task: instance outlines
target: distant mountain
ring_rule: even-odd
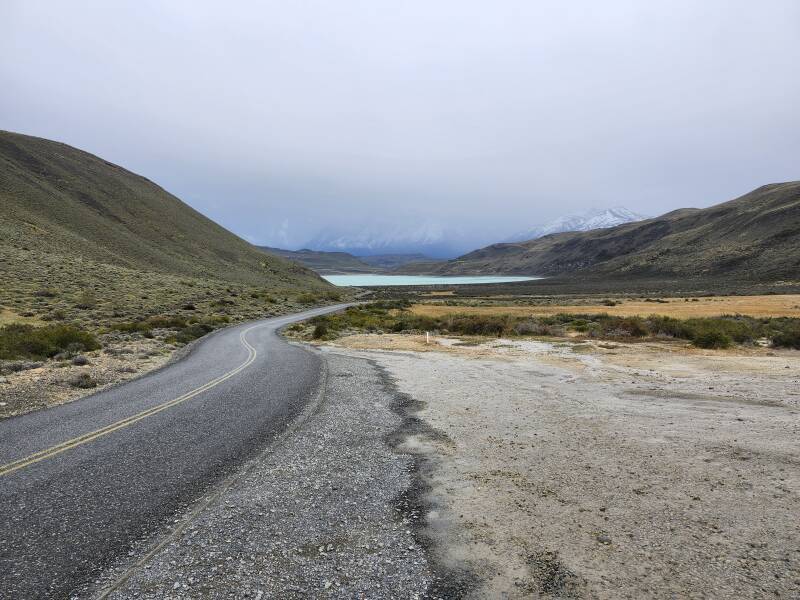
[[[391,270],[410,263],[422,263],[437,262],[437,259],[432,258],[423,254],[416,253],[410,254],[390,254],[366,256],[360,257],[360,260],[372,266],[387,270]]]
[[[0,130],[0,275],[47,270],[50,286],[69,276],[62,265],[82,263],[81,276],[87,283],[98,278],[96,265],[110,265],[131,270],[143,278],[149,272],[241,283],[281,289],[317,287],[324,288],[328,285],[310,270],[280,258],[267,256],[250,244],[196,211],[148,179],[93,155],[62,143]],[[104,287],[113,287],[116,281],[95,281]],[[0,287],[13,284],[0,278]]]
[[[644,220],[646,217],[622,207],[586,211],[582,213],[563,216],[544,225],[520,232],[505,240],[511,242],[525,241],[539,238],[549,234],[573,231],[587,231],[612,227],[626,223]]]
[[[371,273],[382,272],[382,269],[345,252],[329,252],[304,249],[294,251],[264,246],[259,246],[265,253],[281,257],[298,262],[320,274],[359,273]]]
[[[320,274],[369,273],[384,273],[401,266],[413,262],[418,263],[437,262],[437,260],[421,254],[391,254],[357,257],[345,252],[331,252],[306,249],[294,251],[265,246],[258,246],[263,252],[298,262]]]
[[[614,279],[658,277],[675,277],[683,279],[712,277],[763,282],[800,281],[800,181],[763,186],[739,198],[704,209],[680,209],[652,219],[584,232],[556,233],[525,242],[495,244],[436,265],[407,265],[400,270],[407,273],[558,275],[586,278],[595,277]]]
[[[446,229],[435,222],[429,221],[413,225],[395,225],[384,223],[361,224],[345,231],[328,231],[321,233],[304,245],[315,250],[346,252],[359,257],[394,254],[423,254],[430,257],[441,258],[455,257],[474,246],[460,232]]]

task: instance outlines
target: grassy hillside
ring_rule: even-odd
[[[264,246],[257,247],[268,254],[298,262],[318,273],[328,274],[343,273],[366,273],[383,272],[379,267],[375,267],[346,252],[329,252],[304,249],[294,251]]]
[[[311,271],[280,259],[266,256],[248,243],[202,215],[147,179],[85,152],[57,142],[0,131],[0,200],[4,209],[0,229],[3,247],[21,247],[147,271],[212,278],[249,284],[285,287],[305,286],[320,287],[324,285]]]
[[[800,280],[800,181],[764,186],[734,200],[705,209],[681,209],[656,218],[607,229],[556,234],[521,243],[496,244],[437,265],[410,265],[403,269],[407,272],[433,272],[439,274],[516,274],[625,279],[670,278],[709,278],[748,281]]]
[[[334,293],[334,289],[305,267],[264,253],[208,219],[145,178],[65,144],[8,132],[0,132],[0,326],[13,321],[41,325],[49,321],[71,323],[94,330],[155,315],[180,315],[189,320],[210,319],[215,322],[274,314],[307,305]]]

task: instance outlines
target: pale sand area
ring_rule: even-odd
[[[685,298],[660,298],[661,302],[640,300],[624,300],[614,306],[592,303],[558,304],[547,304],[527,306],[514,305],[506,306],[450,306],[443,304],[421,304],[413,306],[411,310],[417,314],[438,317],[456,313],[493,315],[500,314],[510,314],[518,316],[532,315],[551,315],[562,313],[594,314],[603,313],[619,316],[646,316],[654,314],[679,318],[710,317],[728,314],[739,314],[760,317],[800,317],[800,295],[763,295],[761,296],[740,296],[706,297],[686,300]]]
[[[559,343],[499,340],[468,347],[453,339],[438,339],[426,347],[423,336],[361,335],[340,339],[326,351],[369,358],[385,368],[401,391],[424,403],[418,415],[443,436],[420,435],[406,441],[405,449],[431,458],[429,533],[439,542],[434,551],[446,565],[469,565],[483,582],[475,597],[698,598],[800,598],[800,352],[759,349],[718,352],[688,349],[682,344]]]

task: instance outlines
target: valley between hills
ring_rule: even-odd
[[[552,233],[526,241],[499,243],[444,262],[419,255],[356,256],[348,253],[256,247],[205,217],[145,177],[65,144],[4,131],[0,135],[0,469],[4,506],[0,555],[8,566],[0,588],[2,597],[331,597],[556,598],[793,597],[800,593],[800,560],[794,516],[800,508],[796,439],[800,426],[800,182],[772,184],[706,209],[688,209],[601,229]],[[494,284],[336,288],[319,276],[330,273],[543,276],[539,280]],[[81,534],[56,546],[51,539],[62,527]]]

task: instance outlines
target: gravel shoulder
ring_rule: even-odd
[[[416,415],[427,429],[407,434],[399,447],[425,463],[422,504],[428,507],[418,538],[431,542],[430,554],[441,567],[472,573],[479,579],[472,597],[689,598],[787,598],[800,596],[800,534],[796,525],[800,507],[800,352],[757,349],[725,352],[697,351],[670,344],[551,343],[532,340],[472,340],[438,339],[426,346],[422,337],[396,335],[360,335],[343,338],[326,348],[331,357],[344,355],[375,361],[394,381],[399,392],[414,400]]]
[[[396,412],[397,398],[378,369],[363,359],[329,356],[324,396],[291,431],[250,463],[233,478],[176,519],[173,534],[143,542],[130,554],[130,560],[113,567],[85,596],[90,597],[129,575],[108,597],[117,598],[357,598],[422,598],[435,576],[414,533],[418,516],[407,494],[413,487],[415,463],[411,456],[392,449],[392,439],[404,421]],[[159,543],[164,544],[151,556],[144,558]]]

